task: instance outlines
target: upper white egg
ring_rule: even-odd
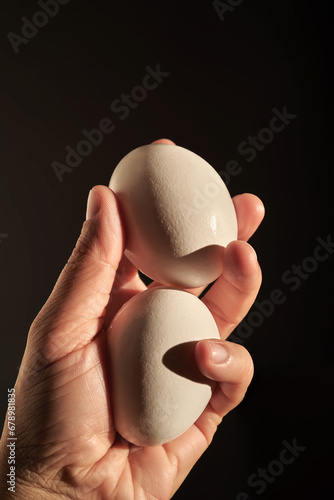
[[[137,148],[125,156],[116,167],[112,175],[109,186],[115,193],[119,201],[126,232],[126,247],[125,254],[138,269],[151,278],[162,284],[188,288],[206,285],[215,280],[222,272],[223,248],[231,241],[237,239],[237,220],[233,203],[225,184],[219,175],[206,161],[196,154],[180,146],[165,144],[152,144]]]

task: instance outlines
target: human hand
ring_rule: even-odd
[[[28,500],[63,498],[86,500],[121,500],[152,499],[167,500],[172,496],[211,441],[221,419],[242,400],[252,377],[253,367],[251,357],[242,346],[224,341],[246,314],[256,297],[261,281],[261,271],[254,251],[245,241],[253,234],[263,218],[264,210],[261,201],[253,195],[245,194],[234,198],[239,230],[238,240],[227,245],[224,255],[224,272],[202,299],[215,317],[222,341],[201,341],[196,345],[195,354],[198,366],[204,375],[218,382],[208,406],[193,426],[181,436],[166,445],[143,448],[128,443],[115,432],[112,415],[112,401],[108,381],[106,334],[113,316],[130,297],[146,289],[136,270],[124,256],[124,234],[115,194],[106,186],[97,186],[91,191],[87,211],[87,218],[76,246],[46,303],[32,324],[16,385],[16,498]],[[3,478],[7,473],[6,425],[1,442],[0,459]],[[219,346],[226,348],[227,358],[221,363],[211,363],[212,346],[219,354]],[[6,499],[7,486],[1,482],[0,491]],[[188,290],[199,296],[203,288]]]

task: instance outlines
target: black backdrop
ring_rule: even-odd
[[[325,241],[333,234],[333,122],[331,39],[333,16],[332,1],[255,0],[216,2],[217,9],[211,1],[185,2],[81,2],[73,0],[59,7],[59,12],[35,33],[31,27],[25,30],[25,42],[14,35],[22,36],[23,16],[30,20],[40,8],[36,1],[14,1],[1,4],[0,29],[0,159],[1,179],[0,188],[1,412],[2,420],[6,411],[7,389],[14,384],[29,325],[48,296],[75,243],[83,220],[88,190],[95,184],[107,184],[114,167],[128,151],[164,136],[206,158],[219,172],[226,172],[227,161],[236,160],[240,165],[228,184],[232,195],[250,191],[261,197],[266,207],[265,221],[250,242],[256,249],[263,271],[263,284],[257,300],[268,308],[255,307],[234,336],[250,350],[255,362],[255,377],[244,402],[225,419],[212,444],[174,498],[238,499],[327,498],[332,495],[330,457],[333,443],[331,439],[332,359],[332,274],[334,258],[330,245],[318,252],[319,238]],[[62,174],[60,183],[52,166],[53,162],[65,164],[66,146],[74,148],[83,138],[82,129],[95,129],[103,118],[111,119],[115,129],[74,168]],[[149,67],[158,68],[166,75],[146,94],[135,86],[141,85]],[[287,443],[304,448],[292,463],[281,466],[276,461]],[[271,122],[275,109],[284,112],[292,116],[280,132],[263,131]],[[116,100],[132,91],[139,102],[120,112]],[[249,136],[260,136],[256,155],[245,151]],[[281,290],[281,303],[269,306],[267,301],[276,289]],[[258,481],[259,468],[270,470],[269,480]],[[46,16],[35,16],[35,23],[43,25]]]

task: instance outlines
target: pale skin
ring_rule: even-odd
[[[247,241],[260,224],[264,215],[263,203],[255,196],[247,193],[233,198],[238,220],[238,241],[229,243],[224,254],[224,272],[202,299],[213,314],[222,340],[202,341],[196,345],[195,354],[198,366],[204,375],[217,382],[212,398],[204,412],[190,429],[173,441],[162,446],[136,447],[118,436],[114,428],[112,412],[112,399],[108,379],[108,358],[105,341],[112,318],[120,307],[132,296],[146,289],[136,270],[124,256],[125,233],[114,193],[106,186],[95,186],[92,191],[87,209],[87,218],[76,246],[47,301],[30,328],[26,348],[16,383],[16,494],[7,491],[6,476],[8,472],[6,440],[8,432],[6,419],[0,450],[1,478],[0,488],[1,498],[32,499],[129,500],[170,499],[210,443],[218,426],[225,415],[238,405],[244,397],[253,375],[253,362],[245,347],[224,341],[247,313],[256,298],[261,282],[261,271],[254,251]],[[224,347],[227,355],[225,361],[213,363],[218,358],[219,347]],[[204,289],[193,289],[189,292],[198,296]],[[229,458],[222,451],[222,463]],[[173,143],[165,138],[157,142]]]

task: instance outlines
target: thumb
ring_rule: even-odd
[[[51,363],[71,352],[80,348],[89,343],[102,327],[111,289],[114,281],[116,271],[123,253],[123,232],[117,200],[113,192],[107,186],[96,186],[90,191],[88,199],[86,218],[79,238],[72,254],[61,274],[50,296],[34,321],[29,332],[27,348],[31,347],[34,353],[38,352],[47,363]]]
[[[203,375],[210,379],[218,382],[212,396],[210,403],[210,407],[217,415],[221,419],[230,411],[241,402],[253,377],[254,367],[252,359],[248,351],[241,345],[215,339],[202,340],[197,343],[195,349],[195,357],[199,368]]]

